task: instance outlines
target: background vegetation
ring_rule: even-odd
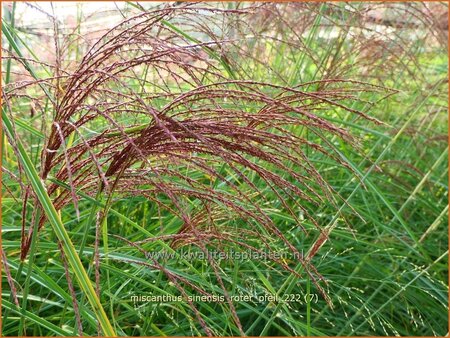
[[[4,336],[91,335],[281,335],[387,335],[442,336],[448,333],[448,88],[447,3],[439,3],[211,3],[126,3],[95,15],[78,3],[69,16],[59,17],[56,5],[41,3],[4,3],[2,22],[2,332]],[[266,253],[266,259],[185,258],[184,253]],[[181,301],[133,302],[131,295],[183,296]],[[223,296],[223,302],[189,301],[188,296]],[[45,21],[34,21],[23,15],[27,10],[45,17]],[[253,297],[251,301],[232,301],[236,295]],[[294,301],[285,302],[286,295],[302,295]]]

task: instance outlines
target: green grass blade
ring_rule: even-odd
[[[55,325],[42,318],[41,318],[34,314],[28,311],[23,309],[19,309],[12,303],[4,299],[2,299],[2,307],[9,310],[21,315],[23,315],[28,319],[40,325],[41,326],[46,328],[57,335],[58,336],[70,336],[72,332],[66,331]]]
[[[2,118],[6,132],[11,139],[16,139],[19,154],[25,173],[28,178],[35,193],[41,204],[43,209],[59,240],[61,241],[64,252],[80,286],[87,297],[90,303],[103,331],[104,335],[109,336],[116,336],[115,332],[111,325],[107,316],[98,298],[78,255],[72,242],[49,196],[43,183],[39,177],[25,149],[20,140],[15,137],[11,121],[4,110],[2,110]]]
[[[20,58],[23,58],[23,54],[20,49],[13,37],[13,34],[6,23],[2,20],[2,31],[3,33],[14,50]],[[27,60],[23,59],[22,61],[24,66],[26,69],[34,79],[39,80],[39,78],[33,68]],[[39,83],[39,85],[49,99],[53,101],[53,97],[45,86],[41,83]]]

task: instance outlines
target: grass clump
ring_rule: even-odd
[[[3,297],[5,335],[327,335],[443,335],[447,329],[447,262],[447,115],[447,59],[440,14],[447,10],[443,4],[305,3],[288,4],[190,3],[127,4],[113,12],[121,15],[121,22],[84,37],[81,32],[88,19],[78,6],[77,23],[69,28],[50,12],[52,63],[27,49],[19,42],[33,37],[17,28],[14,3],[4,26],[3,121],[7,137],[3,145],[3,239],[4,287],[11,293]],[[413,13],[412,20],[397,22],[400,14]],[[160,300],[145,302],[142,297],[150,295]]]

